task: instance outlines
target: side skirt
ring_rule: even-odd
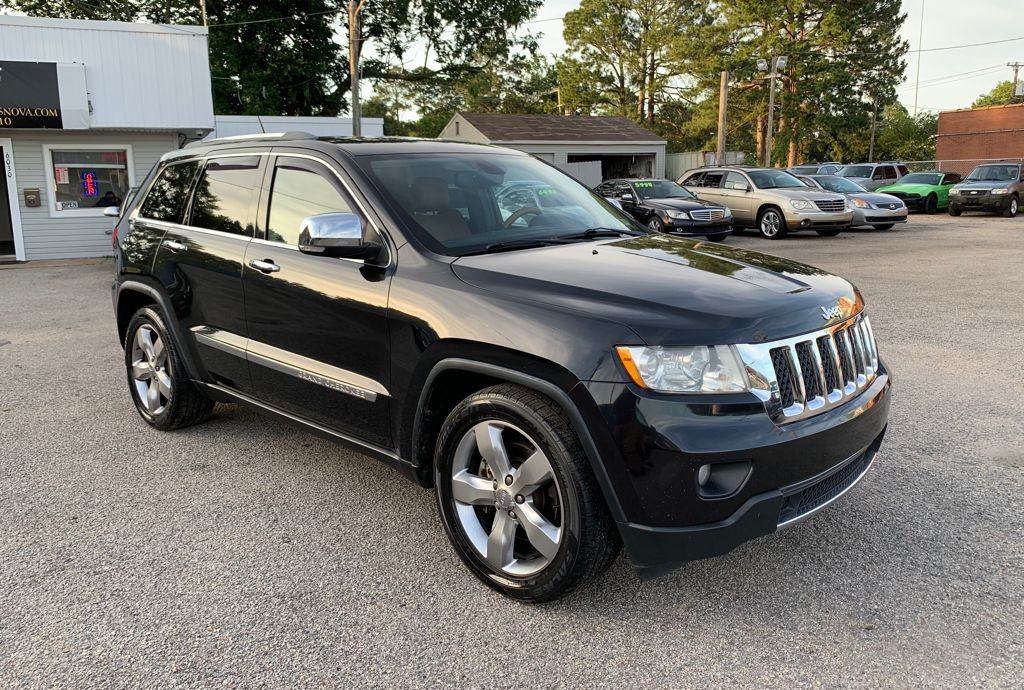
[[[192,382],[200,388],[212,399],[218,402],[236,403],[241,404],[278,419],[292,424],[308,432],[312,432],[342,446],[369,456],[394,468],[412,481],[418,483],[417,474],[413,465],[399,457],[395,451],[364,442],[250,397],[221,385],[196,381]]]

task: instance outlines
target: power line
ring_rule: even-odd
[[[1002,65],[998,65],[969,72],[933,78],[929,80],[923,81],[918,84],[912,84],[895,89],[896,92],[903,92],[922,87],[932,87],[949,83],[971,79],[982,76],[988,76],[997,73],[1006,68]]]

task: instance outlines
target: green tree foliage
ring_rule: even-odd
[[[1013,94],[1013,86],[1012,81],[1006,80],[998,83],[991,91],[981,96],[972,103],[972,108],[1001,105],[1006,105],[1012,102]]]
[[[897,160],[914,161],[933,160],[935,156],[935,144],[934,137],[937,132],[938,115],[928,112],[921,112],[916,116],[911,116],[903,106],[898,103],[893,103],[884,109],[876,134],[875,160]],[[866,147],[864,153],[857,158],[866,159]],[[867,145],[862,140],[861,145]]]

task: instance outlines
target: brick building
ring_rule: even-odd
[[[936,156],[943,169],[965,173],[981,161],[996,159],[1024,159],[1024,104],[1010,105],[948,111],[939,114],[936,142]]]

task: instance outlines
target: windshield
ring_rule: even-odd
[[[941,184],[943,173],[916,173],[907,175],[899,180],[899,184],[915,184],[936,185]]]
[[[862,187],[853,181],[842,177],[829,175],[827,176],[820,176],[813,178],[826,190],[839,193],[854,193],[867,191]]]
[[[356,161],[402,218],[411,231],[433,251],[456,256],[488,250],[533,246],[549,241],[570,241],[568,237],[592,230],[609,234],[645,232],[620,211],[562,172],[532,157],[509,154],[467,153],[407,154],[357,156]]]
[[[1018,181],[1020,174],[1020,170],[1019,166],[1013,165],[983,165],[975,168],[965,179],[967,181]]]
[[[839,169],[836,174],[843,177],[872,178],[873,170],[871,166],[866,166],[854,165],[852,166],[845,166]]]
[[[690,199],[696,199],[695,195],[674,182],[666,180],[645,180],[643,181],[634,181],[632,184],[641,199],[673,198],[678,197]]]
[[[818,172],[818,166],[800,166],[789,169],[789,173],[790,172],[797,175],[807,175],[814,174]]]
[[[757,188],[763,189],[807,187],[807,185],[791,174],[782,170],[761,170],[747,172]]]

